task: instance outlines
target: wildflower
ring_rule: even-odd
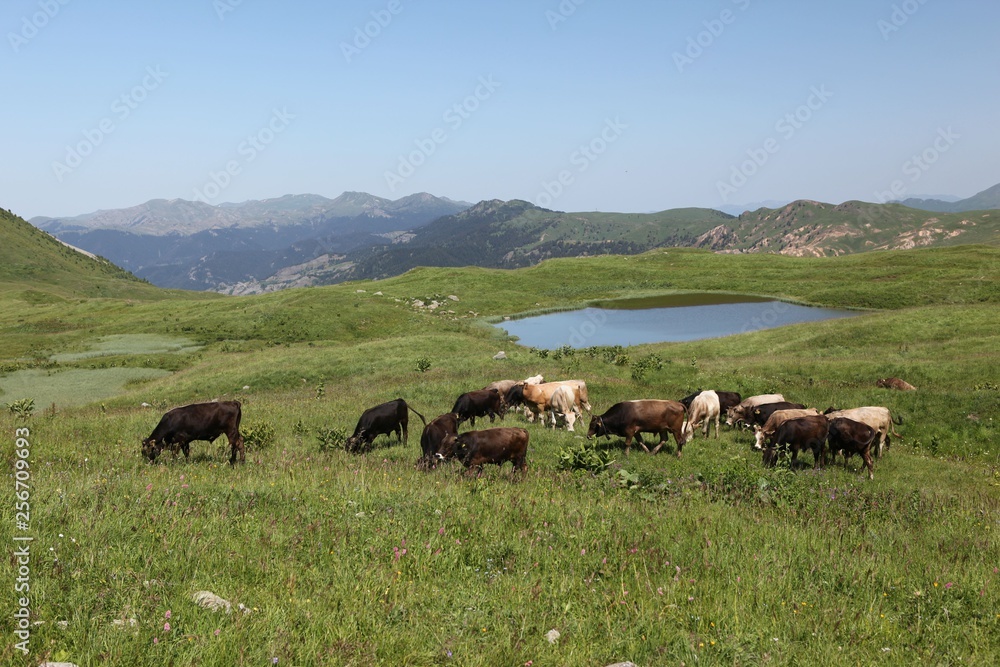
[[[169,632],[171,628],[171,627],[168,621],[167,623],[164,624],[164,628],[163,628],[165,632]]]
[[[157,637],[154,637],[153,640],[154,645],[159,643],[159,641]]]
[[[217,628],[214,632],[214,636],[218,637],[220,634],[221,633],[221,629]]]
[[[945,589],[949,589],[953,587],[953,582],[949,582],[945,584]]]
[[[278,657],[273,657],[272,660],[272,664],[278,664],[279,661]]]
[[[172,614],[171,610],[167,610],[165,613],[165,617],[166,619],[170,619]]]

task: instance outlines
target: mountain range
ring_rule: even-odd
[[[66,218],[34,218],[30,222],[66,243],[107,259],[158,286],[241,294],[396,275],[418,266],[478,266],[515,269],[553,257],[640,253],[658,247],[693,247],[719,252],[777,252],[783,254],[821,256],[918,246],[1000,242],[999,212],[1000,184],[969,199],[956,201],[925,200],[953,206],[996,203],[974,212],[935,213],[898,203],[879,204],[851,201],[837,205],[807,200],[731,214],[708,208],[683,208],[643,214],[551,211],[521,200],[486,200],[473,205],[423,193],[393,201],[358,192],[346,192],[333,200],[316,195],[297,195],[218,206],[182,200],[154,200],[138,206]]]
[[[994,209],[1000,208],[1000,183],[968,198],[951,201],[944,199],[910,198],[899,202],[910,207],[930,211],[947,213]]]

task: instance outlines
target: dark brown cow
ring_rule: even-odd
[[[456,456],[467,469],[477,468],[478,474],[482,473],[483,465],[489,463],[501,466],[508,460],[512,463],[514,470],[526,471],[526,453],[529,442],[529,432],[522,428],[502,427],[477,431],[469,431],[458,436],[455,449]]]
[[[885,388],[907,391],[915,391],[917,388],[902,379],[894,377],[884,378],[876,380],[876,387]]]
[[[793,469],[796,462],[799,451],[803,449],[811,449],[814,455],[814,467],[819,467],[825,463],[825,446],[828,434],[829,422],[823,415],[801,417],[785,421],[771,437],[763,452],[763,464],[768,467],[773,467],[776,462],[779,448],[789,447],[792,452],[791,462]]]
[[[646,451],[651,452],[642,440],[640,433],[650,433],[659,435],[660,440],[651,453],[656,454],[672,432],[677,443],[677,457],[681,456],[682,448],[686,441],[682,430],[686,412],[683,405],[678,401],[649,399],[626,401],[615,404],[602,415],[592,417],[588,431],[587,438],[619,436],[625,438],[625,452],[628,456],[633,436]]]
[[[194,404],[172,409],[163,415],[150,436],[142,441],[142,453],[152,462],[164,447],[180,448],[188,459],[190,451],[189,443],[196,440],[212,442],[220,435],[226,434],[231,450],[230,463],[234,465],[238,457],[240,462],[245,462],[245,448],[239,429],[241,418],[241,405],[237,400]]]
[[[494,423],[494,418],[498,416],[502,419],[505,413],[505,404],[499,390],[494,388],[471,391],[460,395],[456,401],[451,411],[459,416],[459,423],[469,421],[474,428],[476,417],[482,417],[489,416],[490,422]]]
[[[720,414],[724,414],[731,408],[739,405],[742,400],[741,395],[736,392],[720,391],[716,390],[719,399],[720,407]],[[691,404],[696,397],[702,392],[700,390],[683,398],[679,401],[684,405],[686,410],[690,411]]]
[[[365,410],[359,419],[353,434],[346,442],[346,448],[350,451],[356,451],[370,447],[377,436],[395,433],[400,442],[405,446],[408,435],[408,411],[414,412],[426,426],[426,421],[422,415],[411,407],[401,397]]]
[[[800,409],[805,409],[806,405],[784,401],[778,402],[766,403],[755,407],[748,411],[746,418],[746,424],[751,427],[758,426],[763,426],[774,412],[781,410]]]
[[[842,451],[846,468],[849,457],[855,453],[861,456],[868,471],[869,479],[873,480],[873,463],[871,453],[872,446],[879,434],[877,430],[866,424],[842,417],[830,419],[827,441],[831,455],[838,451]]]
[[[426,424],[421,435],[421,443],[422,455],[420,463],[425,467],[434,468],[439,462],[454,458],[459,420],[458,414],[448,413],[439,416]]]

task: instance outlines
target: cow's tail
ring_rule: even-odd
[[[407,403],[406,405],[408,409],[418,416],[422,421],[425,427],[427,423],[426,420],[423,415],[422,415],[411,406]]]
[[[891,424],[901,425],[903,424],[903,420],[901,416],[898,416],[894,419],[890,419],[890,430],[893,436],[901,439],[902,437],[900,434],[896,433],[894,428]]]

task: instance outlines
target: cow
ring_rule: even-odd
[[[558,386],[567,385],[575,390],[575,403],[584,410],[591,411],[586,384],[583,380],[567,380],[563,381],[534,384],[518,383],[511,388],[505,397],[506,404],[510,407],[521,405],[528,407],[527,421],[533,421],[536,416],[542,415],[547,411],[552,394]]]
[[[476,417],[489,417],[492,424],[496,415],[502,419],[506,411],[504,402],[498,390],[494,388],[471,391],[460,395],[457,399],[451,411],[459,416],[459,423],[467,421],[474,427]]]
[[[694,439],[695,429],[704,422],[704,438],[708,438],[712,419],[714,419],[716,428],[716,439],[719,439],[720,407],[720,402],[717,392],[709,390],[700,393],[693,399],[688,410],[689,415],[684,427],[684,434],[687,439]]]
[[[838,451],[843,451],[846,468],[849,457],[856,453],[862,456],[870,480],[874,480],[871,448],[875,439],[878,435],[878,431],[870,426],[847,418],[840,417],[830,420],[827,441],[829,450],[832,454]]]
[[[882,388],[894,389],[906,391],[915,391],[917,388],[902,379],[894,377],[884,378],[876,380],[876,386]]]
[[[522,382],[525,384],[540,384],[544,382],[544,378],[542,374],[538,374],[527,378]]]
[[[822,466],[825,462],[825,448],[829,427],[829,421],[823,415],[811,415],[788,420],[782,423],[770,438],[763,452],[763,462],[766,467],[773,467],[776,462],[778,449],[786,447],[790,448],[792,452],[791,462],[793,469],[795,465],[799,451],[807,448],[812,450],[814,457],[814,468]]]
[[[782,402],[764,403],[752,408],[745,416],[745,423],[751,427],[763,426],[771,415],[775,412],[781,410],[790,410],[794,409],[799,410],[807,408],[803,404],[781,401]]]
[[[411,407],[401,397],[365,410],[359,419],[353,435],[347,439],[345,446],[350,451],[356,451],[370,447],[377,436],[395,433],[400,442],[405,446],[407,441],[408,411],[414,412],[426,425],[426,421],[422,415]]]
[[[590,422],[587,438],[619,436],[625,438],[625,452],[628,457],[631,444],[634,437],[645,451],[656,454],[672,432],[677,443],[677,457],[681,456],[682,448],[686,441],[682,428],[686,413],[683,404],[677,401],[649,399],[618,402],[600,416],[593,415]],[[642,432],[660,435],[660,441],[651,452],[640,437]]]
[[[459,421],[459,416],[454,413],[447,413],[437,417],[430,422],[426,424],[422,432],[420,441],[422,454],[420,461],[420,465],[431,468],[435,467],[439,461],[444,461],[454,458]]]
[[[221,434],[226,434],[231,451],[230,464],[234,465],[237,459],[242,463],[245,462],[245,450],[243,438],[239,430],[241,418],[241,404],[237,401],[214,402],[193,404],[175,408],[164,414],[150,436],[142,441],[142,453],[152,462],[165,446],[175,450],[180,447],[187,459],[190,453],[189,443],[196,440],[212,442]]]
[[[896,421],[892,420],[890,412],[887,408],[879,406],[868,406],[846,410],[838,410],[832,407],[823,412],[831,420],[838,417],[842,417],[866,424],[879,432],[879,440],[876,450],[878,459],[882,457],[885,450],[889,448],[891,443],[889,433],[898,438],[902,437],[893,429],[893,424],[902,425],[902,420]]]
[[[515,471],[526,471],[526,454],[529,441],[529,432],[522,428],[502,427],[476,431],[470,431],[463,433],[457,437],[455,448],[456,456],[467,470],[475,467],[481,476],[484,464],[490,463],[502,468],[503,462],[510,461]]]
[[[727,409],[727,417],[725,423],[729,426],[744,424],[748,415],[752,408],[765,403],[778,402],[786,400],[781,394],[764,394],[750,397],[742,401],[737,405]]]
[[[566,385],[557,387],[550,398],[548,407],[551,413],[552,424],[553,428],[558,428],[560,418],[565,422],[568,431],[574,431],[574,425],[576,420],[581,414],[577,405],[576,392],[574,388]]]
[[[716,390],[720,405],[720,415],[725,413],[731,408],[737,405],[742,401],[742,397],[738,392],[720,391]],[[691,404],[695,398],[703,391],[699,390],[678,401],[684,405],[686,410],[690,412]]]
[[[482,389],[495,389],[499,392],[501,396],[505,396],[509,389],[518,382],[514,380],[493,381]]]
[[[814,408],[807,409],[798,409],[778,410],[772,413],[763,426],[755,426],[755,440],[754,449],[762,451],[764,442],[771,436],[784,421],[804,416],[820,415],[820,413]]]

